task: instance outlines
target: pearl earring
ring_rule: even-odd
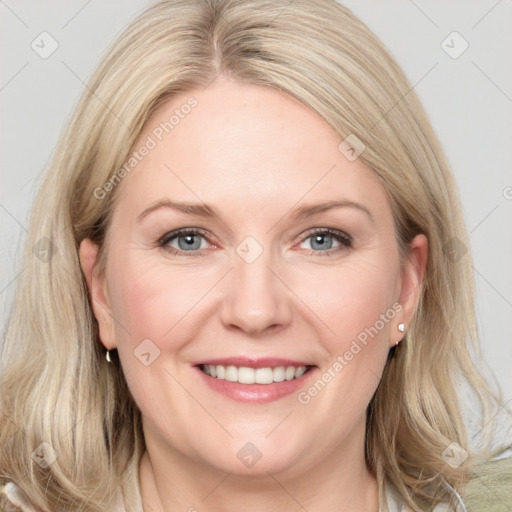
[[[397,328],[400,332],[404,332],[405,330],[405,323],[400,323],[397,327]],[[402,340],[398,340],[397,342],[396,340],[395,346],[397,346],[400,342]]]
[[[108,363],[111,363],[112,362],[110,356],[110,352],[111,351],[107,350],[106,355],[106,359]]]

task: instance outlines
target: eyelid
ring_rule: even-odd
[[[178,229],[167,232],[156,241],[156,246],[162,249],[173,256],[189,258],[200,257],[204,255],[204,251],[209,249],[201,249],[192,251],[188,251],[177,249],[168,245],[171,241],[180,237],[180,236],[193,235],[198,235],[205,239],[214,249],[218,246],[210,240],[210,236],[208,232],[200,228],[180,228]]]
[[[311,230],[307,231],[305,235],[304,234],[301,240],[302,241],[316,234],[327,234],[331,236],[342,238],[346,242],[351,244],[353,241],[352,237],[347,233],[341,230],[336,229],[332,228],[312,228]]]
[[[204,230],[200,228],[181,228],[167,232],[157,240],[158,244],[163,246],[173,239],[189,234],[196,235],[200,235],[213,245],[214,245],[210,240],[209,234]]]
[[[308,255],[324,257],[328,257],[339,253],[348,251],[353,248],[353,238],[347,233],[338,229],[328,228],[313,228],[304,235],[299,242],[299,244],[303,243],[306,240],[317,234],[326,235],[333,238],[339,242],[340,246],[336,248],[332,248],[325,250],[304,249]]]
[[[165,249],[169,252],[176,255],[187,255],[188,257],[201,256],[203,250],[187,251],[176,249],[167,245],[170,241],[185,235],[199,235],[205,239],[208,243],[216,247],[216,244],[210,240],[210,235],[206,230],[199,228],[186,227],[167,232],[157,240],[157,245]],[[321,251],[310,249],[305,249],[309,254],[320,255],[327,255],[352,248],[353,239],[348,233],[334,228],[312,228],[303,235],[298,243],[300,244],[309,238],[317,234],[323,234],[331,237],[337,240],[342,247]]]

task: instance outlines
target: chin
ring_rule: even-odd
[[[228,441],[221,453],[217,453],[213,460],[209,459],[209,463],[220,470],[241,476],[250,475],[254,477],[258,475],[268,477],[268,473],[275,474],[299,469],[303,451],[299,446],[293,447],[289,443],[285,445],[277,436],[275,440],[263,437],[254,436],[249,438],[241,438],[237,437]]]

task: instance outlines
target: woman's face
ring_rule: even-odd
[[[415,239],[405,267],[401,269],[390,203],[383,187],[360,159],[338,149],[342,140],[320,116],[289,96],[275,90],[221,80],[205,89],[174,97],[154,111],[133,147],[138,163],[116,186],[118,199],[109,228],[109,241],[105,271],[96,268],[96,247],[87,240],[81,246],[82,264],[89,283],[102,342],[108,349],[117,348],[127,384],[142,413],[147,449],[232,473],[296,472],[310,469],[320,461],[361,451],[364,442],[365,410],[379,382],[390,347],[404,336],[396,326],[410,320],[426,252],[426,241],[421,235]],[[215,377],[202,372],[207,362],[215,367]]]

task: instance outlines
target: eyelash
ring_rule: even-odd
[[[316,235],[327,235],[333,238],[341,244],[341,247],[336,248],[323,251],[315,250],[311,249],[306,251],[311,255],[328,256],[333,253],[352,248],[352,238],[347,234],[341,231],[326,228],[324,229],[317,229],[309,232],[301,239],[300,243]],[[182,236],[191,235],[200,235],[208,241],[208,237],[205,231],[195,228],[183,228],[164,234],[158,241],[158,246],[164,249],[174,255],[181,256],[188,252],[192,253],[184,257],[195,257],[200,256],[199,251],[188,251],[178,250],[167,245],[171,242],[171,241]]]

